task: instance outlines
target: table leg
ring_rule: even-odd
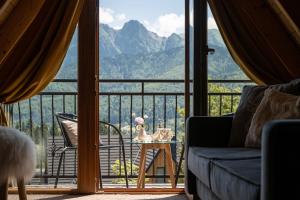
[[[137,183],[137,188],[144,188],[145,184],[145,172],[146,156],[146,149],[144,144],[142,144],[141,149],[140,159],[139,170],[138,178]]]
[[[176,173],[175,180],[175,186],[177,186],[178,181],[180,173],[182,163],[185,149],[184,143],[182,143],[182,146],[180,158],[178,166]]]
[[[170,177],[172,188],[175,188],[176,187],[175,183],[174,172],[174,167],[172,157],[171,151],[170,144],[166,144],[165,146],[166,158],[167,170]]]
[[[145,180],[146,166],[146,158],[147,160],[146,155],[147,151],[147,147],[145,144],[144,147],[143,158],[142,169],[142,171],[143,169],[141,178],[142,188],[145,188]]]

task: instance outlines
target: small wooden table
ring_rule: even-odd
[[[171,151],[171,144],[173,143],[177,143],[174,141],[168,141],[164,142],[133,142],[131,143],[140,144],[141,146],[141,153],[139,167],[139,171],[137,183],[137,188],[145,188],[145,174],[146,158],[146,154],[148,149],[159,149],[164,150],[166,154],[166,158],[167,172],[169,174],[171,182],[172,188],[175,188],[176,186],[174,174],[174,168]]]

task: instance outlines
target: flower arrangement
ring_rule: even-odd
[[[147,127],[148,128],[147,124],[145,123],[145,119],[149,118],[148,117],[147,115],[144,115],[144,117],[136,117],[135,118],[135,114],[134,112],[133,117],[134,117],[135,129],[137,133],[137,136],[132,140],[137,141],[147,142],[158,141],[156,142],[170,141],[174,137],[174,133],[172,132],[170,128],[163,128],[159,126],[154,134],[150,135],[149,136],[146,132]]]
[[[145,119],[149,118],[148,117],[147,115],[144,115],[144,119],[143,117],[136,117],[134,121],[135,122],[135,126],[136,130],[138,133],[136,137],[133,139],[136,141],[152,141],[152,140],[151,136],[147,134],[145,129],[148,127],[145,123]]]
[[[145,119],[149,118],[148,117],[147,115],[144,115],[144,119],[143,117],[136,117],[135,120],[134,119],[136,129],[138,130],[142,128],[147,128],[148,127],[145,123]]]

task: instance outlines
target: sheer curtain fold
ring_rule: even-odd
[[[2,1],[0,11],[5,4],[10,1],[16,3],[9,13],[0,12],[0,20],[4,19],[0,25],[0,103],[8,104],[29,98],[44,89],[55,76],[59,69],[66,53],[81,12],[85,0],[26,0],[18,1],[8,0]],[[0,114],[4,119],[2,110]]]
[[[289,81],[296,78],[300,78],[300,48],[298,44],[290,31],[284,23],[278,14],[266,0],[208,0],[213,14],[226,44],[232,56],[237,63],[248,76],[252,80],[260,84],[275,84]]]

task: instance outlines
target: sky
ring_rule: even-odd
[[[156,33],[161,36],[168,36],[174,33],[184,33],[184,0],[100,0],[100,22],[107,24],[116,29],[121,29],[125,22],[132,20],[137,20],[144,24],[148,30],[152,31]],[[217,28],[214,20],[209,10],[208,19],[208,29]]]

